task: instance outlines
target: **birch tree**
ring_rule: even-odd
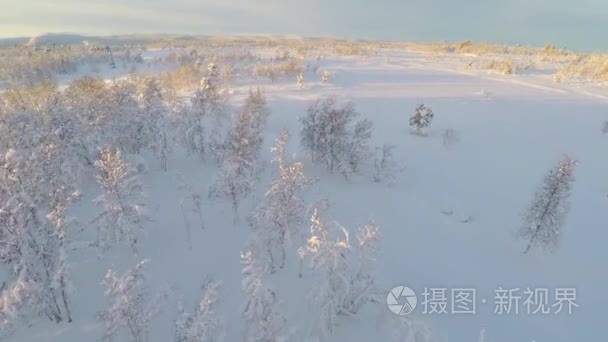
[[[285,323],[285,318],[278,313],[277,309],[278,301],[276,292],[265,285],[263,277],[265,272],[263,267],[258,264],[250,251],[241,254],[241,262],[243,266],[242,273],[242,286],[247,298],[242,310],[242,316],[245,322],[244,341],[249,342],[287,342],[289,337],[286,332]]]
[[[305,218],[306,208],[301,194],[312,182],[304,175],[302,162],[288,161],[286,157],[286,149],[289,137],[288,132],[284,129],[272,150],[274,154],[273,162],[277,168],[276,178],[272,182],[263,199],[255,211],[253,216],[252,227],[265,248],[269,260],[271,273],[284,267],[286,256],[286,242],[295,240],[297,244],[304,240],[304,235],[300,230]]]
[[[135,254],[136,253],[140,233],[143,229],[143,224],[150,219],[145,212],[142,197],[142,186],[137,171],[123,159],[122,152],[117,148],[106,147],[101,150],[100,159],[95,162],[98,172],[96,178],[103,191],[102,195],[95,200],[96,205],[103,211],[93,220],[97,227],[97,238],[96,245],[103,250],[107,250],[111,244],[126,240]]]
[[[532,248],[546,248],[553,251],[558,245],[561,239],[562,234],[561,230],[567,215],[569,208],[569,199],[571,192],[571,188],[575,181],[574,172],[578,162],[568,156],[564,156],[557,164],[545,177],[543,184],[536,193],[533,201],[524,214],[524,225],[520,228],[519,233],[520,237],[528,242],[524,254],[528,253]]]
[[[203,287],[201,299],[197,306],[192,314],[189,314],[180,306],[180,317],[176,322],[176,329],[175,342],[217,342],[222,340],[224,332],[223,329],[223,321],[218,317],[217,308],[219,304],[219,291],[222,286],[220,282],[210,281]]]
[[[145,269],[150,260],[145,259],[141,261],[133,268],[120,275],[109,269],[103,281],[103,284],[108,304],[107,308],[98,314],[98,318],[103,325],[104,329],[102,340],[108,342],[116,340],[125,340],[119,336],[127,335],[130,342],[146,342],[148,339],[148,332],[151,321],[160,310],[161,299],[150,300],[146,287]]]

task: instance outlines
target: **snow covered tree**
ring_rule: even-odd
[[[322,141],[322,134],[323,136],[322,128],[323,110],[320,101],[316,101],[314,104],[308,107],[306,115],[300,118],[301,126],[302,124],[301,133],[301,144],[303,148],[310,156],[313,163],[325,163],[325,154],[324,141]],[[336,101],[331,99],[325,101]]]
[[[80,150],[78,154],[91,165],[97,157],[98,150],[101,146],[108,145],[120,146],[125,153],[138,153],[143,149],[147,149],[146,132],[146,118],[137,100],[137,90],[135,80],[130,77],[112,82],[108,84],[104,80],[91,77],[85,77],[75,81],[62,92],[62,106],[67,118],[75,119],[75,144]]]
[[[568,156],[564,156],[552,170],[545,177],[542,187],[536,192],[534,200],[524,215],[524,224],[519,231],[520,237],[529,242],[523,254],[527,253],[533,248],[547,248],[551,250],[556,248],[561,239],[561,229],[569,209],[569,199],[572,186],[575,180],[574,171],[579,162]]]
[[[219,301],[218,294],[221,287],[221,283],[214,281],[209,281],[202,289],[203,293],[199,303],[192,314],[188,314],[181,305],[179,309],[180,313],[180,317],[176,320],[175,325],[176,332],[174,342],[216,342],[221,341],[223,334],[223,323],[216,312]]]
[[[322,73],[322,82],[329,82],[329,79],[330,75],[329,71],[325,70]]]
[[[201,229],[204,230],[205,228],[202,209],[202,197],[200,192],[196,191],[192,184],[186,181],[180,176],[180,181],[179,190],[186,192],[184,196],[180,201],[180,207],[184,221],[185,226],[187,235],[188,243],[191,244],[191,226],[190,221],[188,218],[190,212],[197,214]]]
[[[60,133],[49,120],[48,112],[39,107],[40,112],[15,112],[3,114],[0,124],[0,262],[8,267],[0,295],[0,330],[4,330],[11,326],[17,318],[42,315],[57,323],[72,319],[67,299],[69,274],[66,252],[70,222],[63,217],[63,212],[70,202],[68,198],[73,191],[74,178],[71,172],[73,159],[68,157],[59,142]]]
[[[420,104],[416,109],[415,113],[411,116],[409,120],[409,124],[413,132],[419,135],[424,135],[424,129],[429,126],[434,116],[434,114],[432,110],[424,105],[425,104]]]
[[[354,126],[351,137],[349,140],[346,153],[347,163],[346,167],[341,165],[342,172],[348,177],[351,173],[358,173],[362,164],[369,159],[370,155],[369,146],[369,141],[372,135],[373,125],[371,121],[364,119],[357,122]]]
[[[167,130],[165,118],[167,110],[164,104],[159,84],[155,78],[151,77],[145,77],[141,82],[139,86],[138,97],[142,107],[144,119],[143,134],[148,147],[160,161],[162,169],[167,171],[167,157],[169,148],[167,138]]]
[[[3,242],[11,243],[11,262],[13,269],[14,280],[6,285],[0,297],[0,319],[8,324],[18,316],[39,315],[44,315],[54,322],[59,323],[65,319],[71,322],[71,317],[67,300],[67,290],[66,283],[61,284],[60,279],[66,279],[67,267],[65,260],[65,249],[60,247],[61,241],[52,235],[54,231],[50,224],[43,221],[39,213],[23,195],[11,198],[2,209],[0,213],[0,224],[8,233]],[[61,309],[63,301],[64,310]]]
[[[251,122],[252,130],[257,138],[256,143],[253,147],[253,150],[259,152],[261,148],[262,139],[260,139],[265,128],[270,112],[267,106],[267,103],[264,92],[258,87],[256,90],[250,89],[248,96],[243,107],[242,111],[247,113],[251,118]]]
[[[113,54],[109,46],[106,46],[105,49],[106,54],[109,62],[109,66],[113,69],[117,68],[116,67],[116,65]]]
[[[357,232],[357,243],[354,248],[351,244],[348,231],[338,224],[336,228],[326,226],[321,220],[317,210],[315,209],[311,218],[311,237],[307,240],[306,253],[309,257],[312,269],[319,273],[320,283],[315,286],[312,295],[321,307],[321,311],[318,322],[321,336],[327,337],[332,333],[339,316],[343,315],[350,316],[355,316],[365,304],[372,302],[379,302],[373,269],[377,247],[378,240],[380,236],[378,227],[371,221]]]
[[[106,145],[113,145],[120,146],[123,152],[136,154],[151,148],[151,131],[150,127],[156,123],[158,118],[157,114],[158,110],[151,96],[147,97],[153,91],[146,95],[147,104],[140,104],[138,98],[143,100],[141,96],[142,92],[140,83],[138,79],[129,76],[128,78],[115,81],[110,85],[108,97],[110,102],[107,122],[101,128],[103,139],[95,148]]]
[[[227,98],[219,89],[217,84],[211,82],[209,78],[205,77],[191,99],[192,107],[183,121],[183,138],[188,149],[192,153],[196,154],[203,159],[209,155],[220,161],[223,154],[225,136],[223,135],[227,119],[225,103]]]
[[[299,119],[302,125],[301,136],[301,143],[304,149],[310,156],[313,162],[317,164],[324,164],[331,173],[338,169],[346,176],[359,170],[361,161],[365,159],[368,154],[368,141],[371,136],[372,124],[367,120],[354,121],[358,115],[352,103],[348,103],[338,108],[334,97],[330,97],[322,101],[317,101],[308,108],[306,116]]]
[[[139,63],[143,63],[142,50],[140,49],[138,49],[135,57],[134,58],[134,62]]]
[[[397,164],[395,160],[394,161],[393,151],[396,146],[388,144],[383,144],[382,147],[376,147],[375,151],[373,173],[372,178],[374,182],[381,182],[386,181],[391,182],[395,176],[395,174],[397,171]]]
[[[357,243],[355,246],[357,258],[355,265],[356,272],[352,275],[348,294],[345,301],[344,306],[346,311],[355,314],[360,310],[363,305],[370,302],[380,302],[377,290],[374,271],[379,241],[381,235],[378,227],[372,219],[366,225],[358,230],[356,235],[357,239]]]
[[[76,121],[64,107],[56,85],[50,84],[24,90],[8,90],[0,96],[0,263],[3,267],[0,295],[0,337],[22,320],[26,323],[30,317],[44,316],[57,323],[72,320],[68,297],[70,288],[70,272],[68,252],[72,249],[73,223],[65,214],[68,207],[75,200],[82,162],[78,155],[79,132]]]
[[[238,209],[240,200],[248,196],[253,191],[259,165],[259,156],[263,139],[263,128],[268,114],[262,94],[258,91],[257,93],[250,92],[250,96],[242,109],[236,115],[230,132],[224,145],[224,154],[219,178],[210,190],[209,198],[229,198],[232,204],[235,216],[235,223],[238,222]]]
[[[72,322],[71,310],[69,306],[68,295],[71,289],[71,284],[70,269],[68,257],[68,252],[71,242],[69,238],[70,231],[76,222],[71,218],[66,216],[66,211],[69,204],[80,198],[78,193],[67,194],[65,189],[58,189],[53,192],[51,200],[51,211],[46,217],[53,229],[56,239],[56,254],[52,285],[56,289],[57,295],[61,300],[63,311],[68,322]]]
[[[96,245],[103,250],[108,249],[110,244],[126,240],[130,245],[134,253],[137,253],[137,246],[139,238],[139,231],[143,229],[142,225],[149,219],[145,213],[142,201],[142,187],[137,171],[124,160],[119,148],[104,147],[100,154],[100,159],[95,162],[98,172],[96,178],[104,193],[95,200],[96,205],[103,210],[93,221],[97,226],[97,238]]]
[[[213,88],[217,88],[219,85],[220,74],[217,65],[214,63],[209,63],[207,67],[207,74],[206,78],[208,81],[208,86]]]
[[[344,304],[348,296],[349,288],[350,284],[348,272],[349,268],[350,244],[348,231],[340,226],[341,236],[333,239],[327,227],[322,223],[316,209],[311,218],[311,236],[308,241],[306,247],[310,257],[312,269],[321,273],[321,283],[314,288],[313,296],[315,301],[321,306],[321,310],[318,320],[320,336],[327,337],[331,335],[337,323],[338,316],[342,314],[352,314],[344,310]]]
[[[150,322],[159,311],[161,303],[160,298],[156,300],[150,300],[145,284],[145,277],[144,270],[150,260],[142,260],[133,268],[120,275],[111,270],[108,271],[103,281],[103,285],[105,289],[105,295],[108,301],[108,307],[104,310],[98,313],[98,317],[104,328],[103,341],[111,342],[118,338],[120,340],[126,340],[122,336],[127,335],[130,342],[146,342],[148,339],[148,333]]]
[[[286,157],[286,149],[289,137],[288,132],[284,129],[272,150],[275,154],[273,161],[278,169],[278,173],[266,192],[262,201],[253,214],[252,227],[258,238],[266,248],[271,272],[284,267],[286,255],[285,250],[286,241],[294,239],[299,243],[303,238],[303,234],[298,230],[304,221],[304,217],[306,210],[301,194],[311,183],[304,174],[302,162],[288,161]]]
[[[277,311],[278,300],[275,292],[264,284],[264,268],[259,265],[250,251],[241,254],[241,261],[243,266],[242,273],[242,287],[247,297],[246,302],[242,310],[242,316],[245,322],[244,342],[284,342],[288,341],[289,336],[286,332],[285,325],[285,319]]]
[[[211,199],[216,199],[225,198],[229,200],[232,206],[234,214],[234,222],[236,225],[239,221],[239,205],[242,199],[250,195],[254,189],[255,179],[253,176],[253,166],[248,160],[239,158],[240,156],[231,153],[224,157],[219,176],[215,183],[210,187],[208,197]]]

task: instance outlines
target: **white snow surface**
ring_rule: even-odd
[[[270,146],[284,127],[291,132],[289,150],[306,163],[305,173],[318,179],[305,196],[309,203],[325,198],[330,201],[329,216],[353,232],[373,217],[383,233],[376,267],[381,292],[387,293],[395,286],[406,285],[417,291],[419,306],[413,314],[430,323],[435,341],[477,341],[481,329],[485,328],[485,342],[545,342],[602,341],[608,300],[605,244],[608,239],[608,160],[603,148],[608,146],[608,137],[601,135],[601,124],[607,117],[607,88],[556,84],[543,75],[502,76],[456,71],[448,62],[401,51],[389,53],[390,57],[332,57],[320,61],[319,73],[305,73],[303,89],[298,88],[294,79],[283,79],[273,83],[263,80],[238,80],[233,88],[232,104],[239,105],[252,85],[264,88],[271,113],[265,136],[263,160],[270,161]],[[141,244],[140,256],[133,256],[127,248],[116,248],[100,261],[93,251],[83,250],[71,255],[74,291],[71,297],[74,322],[57,325],[40,318],[30,327],[21,327],[8,342],[74,342],[97,341],[103,333],[94,315],[105,307],[101,281],[109,267],[121,273],[144,258],[150,259],[147,276],[150,292],[167,291],[168,299],[161,314],[152,323],[149,342],[172,341],[177,297],[182,297],[189,311],[198,302],[202,282],[210,278],[223,282],[220,311],[226,327],[225,341],[241,341],[243,328],[239,312],[245,300],[241,285],[240,254],[250,234],[245,218],[271,181],[268,167],[257,187],[255,197],[242,205],[240,225],[234,226],[229,202],[211,202],[205,196],[219,169],[189,156],[179,149],[172,154],[166,174],[150,157],[148,170],[143,177],[149,210],[155,220],[145,226],[148,232]],[[314,100],[330,95],[354,102],[358,111],[374,123],[373,145],[396,144],[395,156],[405,167],[391,186],[372,182],[369,177],[356,176],[348,180],[311,164],[299,147],[299,118]],[[546,173],[566,153],[580,161],[571,198],[571,209],[563,230],[562,242],[555,254],[531,253],[523,256],[524,242],[513,237],[522,223],[521,217]],[[306,297],[312,284],[310,270],[298,279],[296,249],[289,248],[287,268],[268,278],[282,302],[279,307],[300,340],[307,341],[313,319],[318,317],[318,308]],[[501,288],[529,288],[576,288],[578,308],[571,314],[527,315],[520,302],[520,314],[494,314],[494,289]],[[357,317],[343,317],[330,341],[387,341],[392,313],[382,304],[369,306]],[[420,293],[427,288],[476,288],[478,307],[476,315],[422,315]],[[188,240],[178,202],[186,195],[179,187],[181,176],[203,195],[204,230],[197,227],[196,215],[192,215],[192,237]],[[82,190],[84,197],[72,211],[81,224],[87,226],[97,211],[92,201],[100,192],[91,176]],[[408,119],[420,102],[433,109],[435,116],[427,138],[409,134]],[[447,150],[442,143],[442,132],[449,128],[456,130],[461,140]],[[320,82],[323,69],[332,72],[329,83]]]

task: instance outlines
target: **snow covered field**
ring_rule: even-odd
[[[200,300],[200,287],[208,278],[221,282],[218,315],[224,322],[226,341],[242,341],[244,325],[240,313],[246,299],[242,289],[240,256],[252,234],[246,219],[260,201],[273,177],[271,146],[285,128],[291,133],[288,152],[304,163],[304,173],[316,181],[304,194],[307,208],[327,198],[326,223],[336,221],[348,229],[354,242],[355,231],[373,218],[381,232],[375,271],[378,290],[382,295],[381,303],[369,303],[355,316],[339,315],[336,329],[328,341],[387,341],[396,333],[394,322],[400,318],[389,311],[383,299],[395,285],[410,286],[418,295],[418,308],[406,318],[416,317],[430,327],[433,341],[479,341],[482,330],[488,342],[543,342],[602,341],[608,295],[605,291],[608,231],[603,224],[608,221],[608,161],[602,152],[608,141],[600,130],[606,115],[608,92],[605,87],[556,84],[545,75],[500,76],[474,71],[456,70],[460,62],[436,59],[415,52],[389,51],[373,57],[329,57],[318,62],[319,72],[304,72],[304,85],[299,88],[294,79],[262,80],[237,78],[230,90],[230,105],[233,111],[243,103],[250,88],[259,86],[265,93],[270,115],[265,129],[261,159],[267,164],[255,185],[255,194],[241,202],[239,223],[235,225],[229,201],[208,199],[206,193],[222,171],[215,164],[199,160],[177,145],[168,158],[168,171],[163,171],[153,157],[147,158],[148,169],[142,175],[146,206],[153,221],[146,223],[137,256],[124,246],[116,246],[100,260],[94,250],[79,249],[68,256],[71,266],[73,292],[70,297],[74,322],[57,324],[44,319],[34,320],[29,328],[20,326],[8,342],[80,342],[97,340],[104,334],[95,316],[105,305],[102,281],[109,267],[120,274],[145,258],[150,259],[146,274],[149,291],[167,294],[161,311],[151,322],[149,342],[173,341],[177,302],[181,299],[189,311]],[[395,144],[395,158],[402,168],[390,184],[374,182],[367,171],[347,178],[312,163],[300,146],[300,118],[314,101],[332,95],[340,101],[352,101],[360,115],[374,123],[371,145]],[[560,245],[553,255],[536,250],[523,255],[527,243],[516,237],[523,216],[544,176],[566,153],[580,162],[575,172],[570,211],[563,227]],[[299,264],[296,245],[287,247],[287,267],[265,278],[280,300],[278,308],[295,334],[288,341],[311,341],[316,321],[320,314],[319,305],[308,296],[319,277],[305,266],[302,278],[298,278]],[[551,305],[555,288],[576,288],[576,305],[572,314],[526,314],[524,289],[529,288],[548,288]],[[83,197],[69,212],[86,227],[100,213],[92,201],[101,194],[92,172],[87,174],[81,190]],[[450,314],[451,292],[455,288],[476,288],[477,310],[476,314]],[[448,314],[423,314],[422,295],[425,288],[447,288]],[[408,120],[417,106],[423,103],[435,112],[426,137],[410,133]],[[520,288],[519,313],[495,313],[495,290]],[[189,212],[190,232],[186,229],[180,201],[191,192],[202,194],[203,229],[197,215]],[[443,134],[448,128],[457,133],[458,140],[445,147]],[[330,71],[329,82],[321,82],[321,70]],[[77,237],[83,241],[95,234],[86,231]],[[308,234],[308,219],[301,228]],[[121,334],[116,341],[128,341]]]

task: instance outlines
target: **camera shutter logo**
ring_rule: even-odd
[[[414,311],[416,307],[417,303],[417,297],[415,293],[411,288],[404,286],[397,286],[390,291],[387,296],[387,304],[390,311],[397,315],[406,315]]]

